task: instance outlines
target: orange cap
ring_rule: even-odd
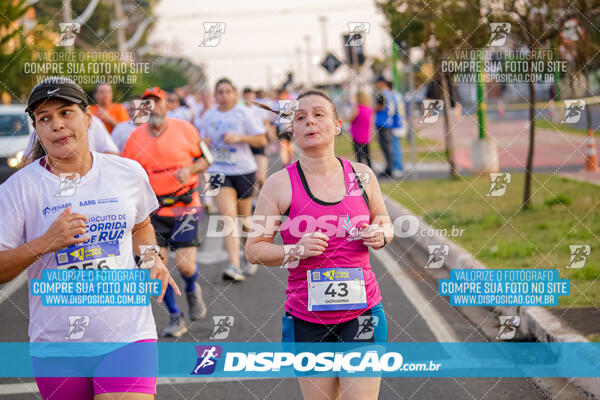
[[[142,96],[142,100],[150,96],[154,96],[164,100],[168,99],[167,98],[167,96],[164,90],[163,90],[158,87],[147,88],[146,90]]]

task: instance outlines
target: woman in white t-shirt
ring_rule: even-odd
[[[66,78],[48,78],[34,88],[29,99],[27,111],[32,118],[39,138],[33,146],[33,162],[21,169],[0,186],[0,209],[5,211],[0,231],[0,283],[8,282],[26,270],[29,280],[42,278],[42,270],[135,269],[134,253],[147,261],[149,253],[140,254],[140,250],[155,251],[156,238],[148,215],[159,206],[145,172],[137,162],[116,156],[90,152],[88,138],[92,115],[87,105],[87,97],[78,85]],[[29,294],[30,317],[29,332],[36,381],[43,399],[107,399],[117,392],[122,400],[153,399],[156,392],[156,376],[107,378],[105,374],[125,359],[137,371],[147,363],[155,363],[157,334],[151,306],[116,306],[94,305],[44,306],[41,296]],[[149,262],[151,278],[160,279],[163,287],[157,301],[162,301],[168,283],[180,291],[158,256]],[[132,357],[125,355],[134,342],[144,342],[144,354]],[[84,353],[69,343],[93,343]],[[54,371],[66,371],[64,377],[47,377]],[[84,365],[91,369],[86,372],[80,371]],[[99,342],[112,344],[98,346]]]
[[[211,183],[212,189],[219,190],[216,199],[218,212],[227,218],[225,229],[229,233],[225,238],[225,246],[231,263],[224,271],[223,278],[242,282],[245,278],[240,264],[240,235],[235,232],[236,226],[234,221],[237,216],[247,217],[251,216],[252,197],[255,181],[255,175],[257,168],[250,146],[257,147],[265,146],[267,142],[264,126],[261,122],[249,115],[246,107],[237,104],[238,96],[235,88],[229,79],[220,79],[215,86],[215,99],[218,106],[207,110],[200,121],[198,126],[200,134],[210,145],[215,161],[207,171],[211,176]],[[244,271],[250,275],[256,272],[256,266],[247,263],[244,257]]]

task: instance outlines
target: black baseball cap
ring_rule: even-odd
[[[78,104],[88,105],[88,101],[87,96],[81,87],[71,79],[63,77],[48,77],[33,88],[30,94],[26,110],[33,120],[33,110],[39,102],[53,98],[59,98]]]

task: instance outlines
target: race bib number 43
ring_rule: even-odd
[[[363,271],[359,266],[358,268],[322,268],[307,271],[308,293],[308,311],[330,311],[341,310],[362,309],[367,307],[366,294]]]
[[[77,269],[81,270],[90,269],[114,269],[119,268],[120,251],[118,241],[109,241],[72,247],[56,251],[55,255],[58,269]]]

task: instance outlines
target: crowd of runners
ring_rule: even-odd
[[[95,268],[126,269],[148,267],[153,278],[162,280],[162,293],[156,300],[163,301],[170,315],[169,325],[158,328],[162,336],[181,337],[187,332],[188,322],[205,318],[209,312],[198,277],[199,222],[206,211],[226,217],[224,245],[229,259],[221,278],[234,283],[242,282],[262,268],[296,263],[289,271],[281,335],[284,342],[355,342],[361,316],[375,319],[374,334],[368,341],[386,342],[387,332],[381,294],[369,262],[369,249],[380,250],[392,239],[391,226],[378,181],[370,166],[335,156],[334,140],[342,131],[342,122],[335,104],[325,92],[312,89],[297,94],[283,88],[276,93],[238,87],[227,78],[219,79],[214,86],[192,94],[181,88],[169,93],[154,86],[124,105],[114,102],[111,86],[98,85],[91,100],[77,84],[65,78],[49,78],[33,88],[26,108],[35,128],[21,169],[0,186],[0,207],[8,213],[0,235],[0,283],[9,282],[25,270],[29,279],[39,279],[43,269],[63,268],[78,269]],[[85,333],[78,341],[133,343],[159,340],[150,306],[109,307],[105,306],[51,307],[42,304],[39,296],[29,296],[30,318],[29,334],[31,342],[70,343],[69,315],[84,315]],[[156,378],[38,377],[36,381],[43,399],[107,399],[116,392],[124,399],[151,399],[156,393]],[[339,378],[299,378],[305,399],[335,398],[342,392],[345,398],[377,398],[380,378]],[[353,111],[353,137],[373,124],[363,93]],[[68,364],[68,356],[47,350],[34,354],[34,369],[49,363]],[[90,265],[82,259],[66,265],[58,254],[64,249],[99,254]],[[383,96],[376,109],[379,126],[389,129],[393,101]],[[109,363],[123,348],[106,353],[72,355],[85,358],[98,365]],[[277,154],[284,168],[267,174],[270,155]],[[293,221],[309,218],[315,222],[308,232],[299,232]],[[261,232],[248,237],[238,232],[237,217],[245,217],[244,231]],[[363,143],[355,137],[355,150],[370,162]],[[118,233],[113,223],[95,224],[113,217],[123,222]],[[180,292],[172,276],[177,270],[185,284]],[[392,175],[392,155],[385,155],[389,165],[382,175]],[[66,197],[58,193],[67,186],[77,188]],[[263,222],[273,216],[280,217],[274,227]],[[317,284],[322,277],[329,277],[331,286]],[[330,216],[343,216],[343,223],[331,222]],[[284,244],[275,244],[274,237],[279,231]],[[176,296],[185,297],[186,308]],[[383,140],[393,139],[386,130]],[[157,352],[146,356],[156,360]]]

